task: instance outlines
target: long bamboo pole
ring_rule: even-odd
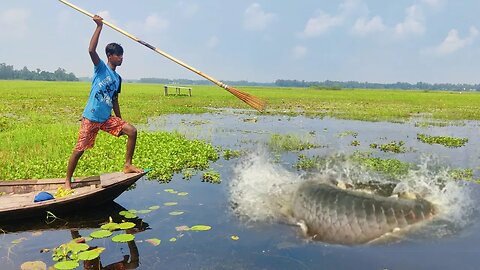
[[[104,24],[137,42],[156,52],[161,55],[178,64],[195,73],[203,77],[231,93],[258,111],[262,111],[265,109],[266,105],[265,101],[247,93],[242,92],[232,87],[227,85],[220,81],[198,70],[180,60],[161,50],[138,38],[118,27],[107,21],[103,20]],[[68,6],[92,18],[95,15],[83,9],[64,0],[58,0]]]

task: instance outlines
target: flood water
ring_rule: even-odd
[[[162,184],[152,179],[141,178],[135,188],[124,193],[111,204],[94,213],[82,213],[46,224],[44,220],[0,227],[4,232],[0,236],[0,269],[19,269],[24,261],[42,261],[52,267],[52,249],[71,240],[73,235],[87,236],[110,218],[119,223],[123,218],[117,214],[124,209],[145,210],[152,206],[161,206],[158,210],[138,214],[134,241],[127,243],[114,243],[108,238],[91,240],[88,245],[106,248],[100,257],[101,265],[123,264],[123,268],[108,269],[455,269],[477,269],[480,262],[480,227],[477,207],[479,203],[480,187],[471,182],[457,181],[438,186],[436,180],[448,178],[448,169],[473,169],[475,179],[479,179],[480,157],[479,122],[452,123],[447,126],[417,126],[415,121],[403,123],[372,122],[281,116],[260,116],[238,111],[219,111],[218,113],[194,115],[170,115],[152,119],[139,129],[153,131],[177,131],[192,139],[202,139],[225,149],[245,151],[242,157],[226,160],[222,158],[212,164],[212,169],[220,173],[222,184],[203,183],[199,174],[188,180],[182,179],[182,175],[175,175],[170,183]],[[404,189],[425,189],[427,198],[439,205],[442,210],[440,218],[418,230],[405,233],[391,240],[371,245],[344,246],[311,241],[303,236],[298,227],[287,223],[281,217],[282,197],[287,196],[293,187],[307,175],[294,167],[299,155],[329,157],[332,165],[316,172],[318,177],[332,173],[340,175],[346,180],[367,177],[381,182],[380,176],[370,175],[337,157],[351,154],[355,151],[369,151],[376,157],[396,159],[416,164],[418,168],[410,172]],[[290,135],[323,146],[299,152],[273,152],[267,145],[273,134]],[[468,142],[464,147],[450,148],[436,144],[426,144],[417,140],[417,134],[468,138]],[[368,146],[373,143],[383,144],[403,140],[408,151],[399,154],[382,152]],[[181,231],[178,226],[209,225],[212,229],[207,231]],[[161,239],[160,245],[154,246],[145,240],[154,238]],[[171,189],[189,194],[169,193],[165,189]],[[359,145],[353,146],[351,141],[358,141]],[[178,204],[166,206],[169,201]],[[85,269],[83,264],[76,269]],[[182,214],[171,215],[176,211]]]

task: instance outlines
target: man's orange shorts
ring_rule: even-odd
[[[77,151],[84,151],[93,147],[99,130],[102,130],[111,134],[117,137],[121,135],[121,132],[124,126],[128,124],[127,122],[118,117],[111,116],[104,122],[94,122],[82,117],[78,140],[76,145],[74,149]]]

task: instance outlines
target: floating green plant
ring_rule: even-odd
[[[120,229],[120,225],[118,223],[112,222],[108,222],[110,223],[104,224],[101,226],[101,229],[106,230],[112,231]]]
[[[78,243],[74,241],[69,242],[61,245],[53,250],[52,259],[58,262],[53,266],[57,269],[74,269],[79,266],[78,261],[79,260],[78,255],[83,252],[89,249],[88,245],[84,243]]]
[[[218,172],[211,170],[203,173],[202,178],[202,182],[207,182],[217,184],[221,183],[220,175]]]
[[[84,251],[78,254],[78,259],[81,260],[93,260],[99,257],[101,253],[106,249],[102,247],[98,247],[93,249]]]
[[[406,152],[405,143],[404,141],[398,141],[400,142],[393,141],[388,143],[379,145],[374,143],[370,144],[370,148],[377,149],[379,149],[384,152],[403,153],[405,153]]]
[[[308,157],[302,154],[298,156],[298,159],[294,166],[296,169],[301,170],[309,171],[320,168],[321,166],[325,165],[326,159],[319,156]]]
[[[47,268],[46,264],[42,261],[29,261],[22,263],[20,267],[21,270],[46,270]]]
[[[133,210],[124,211],[126,210],[122,211],[121,212],[120,210],[119,215],[123,216],[128,219],[132,219],[137,218],[137,215],[135,214],[138,211],[131,209]]]
[[[160,245],[161,241],[161,240],[156,238],[152,238],[150,239],[146,239],[145,241],[153,245],[153,246],[157,246]]]
[[[371,157],[370,154],[355,153],[352,157],[353,160],[358,162],[363,165],[368,169],[381,173],[387,176],[395,178],[401,176],[408,174],[409,169],[413,167],[413,165],[396,159],[383,159],[375,157]]]
[[[131,234],[120,234],[113,237],[112,236],[112,241],[115,242],[120,242],[122,243],[131,241],[135,239],[135,236]]]
[[[90,234],[91,237],[94,238],[104,238],[108,237],[112,235],[112,232],[109,230],[97,230],[99,231],[95,231]]]
[[[163,191],[173,194],[179,193],[173,189],[169,188],[170,189],[166,189]]]
[[[182,211],[173,211],[169,213],[169,215],[176,216],[184,214],[184,212]]]
[[[178,202],[166,202],[165,201],[164,206],[174,206],[178,204]]]
[[[160,208],[160,206],[156,205],[152,206],[151,206],[147,209],[152,210],[156,210]]]
[[[316,144],[303,140],[296,136],[292,135],[287,135],[273,134],[270,140],[267,144],[269,148],[273,151],[281,152],[284,151],[300,151],[313,148],[318,148],[323,146]]]
[[[223,158],[226,160],[228,160],[242,156],[243,152],[240,150],[234,150],[226,149],[224,150],[223,151]]]
[[[207,225],[195,225],[191,227],[190,226],[190,230],[195,231],[204,231],[211,230],[212,227]]]
[[[56,269],[61,270],[67,270],[74,269],[78,267],[79,267],[79,265],[78,261],[68,260],[70,261],[65,261],[57,262],[54,266]]]
[[[353,136],[351,137],[356,138],[358,136],[358,132],[352,131],[345,131],[337,135],[337,138],[340,138],[348,136]]]
[[[191,168],[186,168],[182,170],[183,179],[190,180],[195,174],[196,170],[195,170]]]
[[[453,169],[449,171],[449,174],[453,179],[458,180],[473,180],[473,169]]]
[[[137,225],[136,224],[132,222],[124,222],[119,224],[119,229],[121,230],[125,230],[133,228]]]
[[[432,144],[439,144],[447,147],[454,148],[461,147],[463,146],[468,142],[468,138],[458,138],[446,136],[433,136],[422,134],[417,134],[417,140],[418,140],[425,143]]]

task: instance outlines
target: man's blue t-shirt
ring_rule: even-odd
[[[105,122],[110,117],[113,105],[113,99],[116,98],[121,88],[121,77],[101,60],[94,68],[94,72],[91,90],[88,101],[83,113],[83,117],[95,122]]]

